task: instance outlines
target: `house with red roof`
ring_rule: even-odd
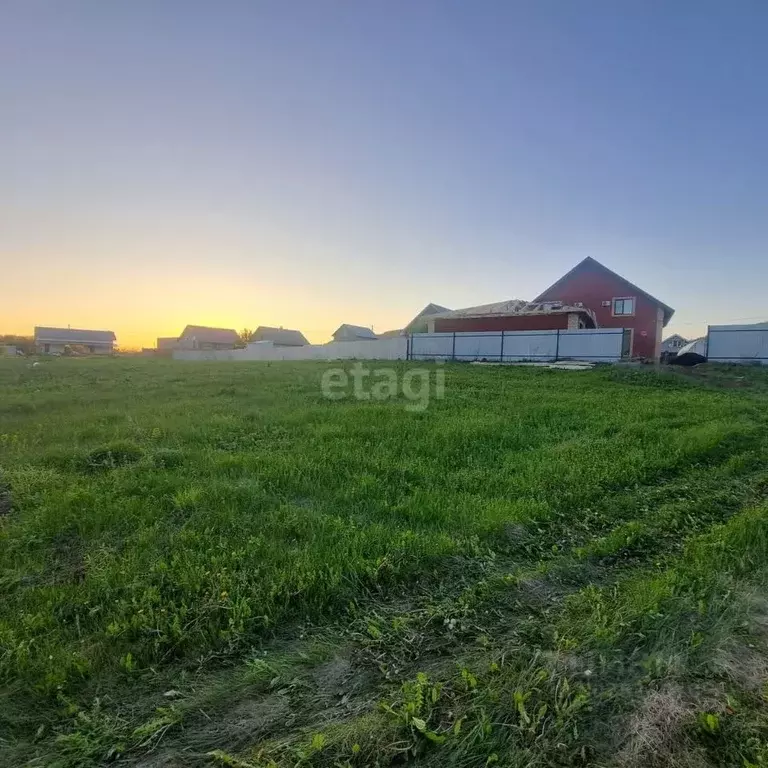
[[[533,300],[539,302],[559,301],[566,305],[586,308],[592,312],[599,328],[630,328],[631,334],[629,356],[658,359],[661,351],[662,331],[674,314],[675,310],[625,278],[609,269],[591,257],[587,257]]]

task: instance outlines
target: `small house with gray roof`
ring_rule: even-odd
[[[45,327],[37,326],[34,331],[35,348],[38,354],[62,354],[68,349],[79,348],[92,354],[113,354],[116,338],[113,331],[68,328]]]
[[[236,330],[193,325],[187,325],[179,337],[176,348],[188,350],[205,350],[232,349],[240,343],[240,338]]]
[[[375,340],[378,338],[371,328],[349,324],[342,324],[332,335],[334,341],[348,341]]]
[[[259,326],[252,334],[250,338],[250,342],[272,342],[274,346],[285,347],[292,347],[305,346],[310,344],[301,331],[279,327]]]

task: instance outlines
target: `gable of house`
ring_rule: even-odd
[[[331,336],[336,340],[374,340],[378,338],[371,329],[367,327],[350,324],[342,324]]]
[[[689,343],[689,340],[686,339],[678,334],[673,334],[662,341],[662,351],[677,351]]]
[[[187,325],[184,329],[178,340],[181,347],[189,344],[219,346],[234,346],[240,341],[240,337],[234,329],[226,329],[192,325]]]
[[[674,309],[659,300],[622,276],[606,267],[596,260],[590,257],[586,257],[574,267],[534,299],[534,302],[556,300],[569,301],[584,301],[578,297],[583,295],[586,288],[608,288],[615,290],[627,297],[636,297],[662,310],[664,318],[663,324],[667,325],[674,313]]]
[[[179,340],[178,337],[158,337],[156,341],[156,349],[163,351],[169,351],[174,349],[178,343]]]
[[[406,333],[413,333],[426,332],[428,325],[428,318],[433,315],[443,314],[452,311],[447,308],[433,303],[429,303],[406,325],[404,329]]]
[[[259,326],[250,337],[250,341],[269,341],[278,346],[305,346],[309,344],[308,340],[300,331],[292,329],[286,329],[277,327]]]
[[[657,359],[660,353],[662,329],[669,321],[674,313],[673,309],[622,276],[614,272],[592,258],[587,257],[538,296],[535,301],[552,301],[557,300],[576,306],[581,305],[593,311],[599,327],[619,327],[631,330],[630,353],[640,357]]]

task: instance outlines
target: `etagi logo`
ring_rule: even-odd
[[[346,368],[336,368],[325,370],[321,380],[321,389],[325,398],[332,400],[341,400],[349,397],[363,401],[381,401],[397,398],[401,393],[408,402],[405,407],[409,411],[424,411],[428,406],[431,398],[442,399],[445,393],[445,373],[443,361],[437,361],[433,368],[410,368],[399,370],[390,367],[371,369],[359,361]]]

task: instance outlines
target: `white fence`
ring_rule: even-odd
[[[707,360],[714,362],[729,362],[740,363],[753,362],[768,365],[768,327],[751,325],[721,325],[709,327],[707,339]]]
[[[174,350],[172,358],[180,360],[236,361],[317,360],[360,359],[375,359],[388,360],[407,359],[408,341],[407,337],[395,337],[386,339],[340,342],[333,342],[322,345],[308,345],[297,347],[286,347],[276,346],[271,342],[259,342],[251,343],[241,349],[213,350]]]
[[[598,362],[615,362],[621,359],[625,330],[620,328],[601,329],[530,331],[433,333],[429,334],[416,334],[410,337],[409,359],[480,360],[509,362],[525,360],[548,361],[568,359]]]
[[[621,359],[624,330],[613,328],[576,330],[433,333],[366,341],[334,342],[323,345],[309,345],[298,347],[279,347],[270,342],[254,342],[241,349],[213,350],[175,350],[172,357],[179,360],[244,361],[368,359],[391,360],[417,359],[422,360],[436,359],[465,361],[482,360],[509,362],[526,360],[549,361],[568,359],[598,362],[614,362]]]

